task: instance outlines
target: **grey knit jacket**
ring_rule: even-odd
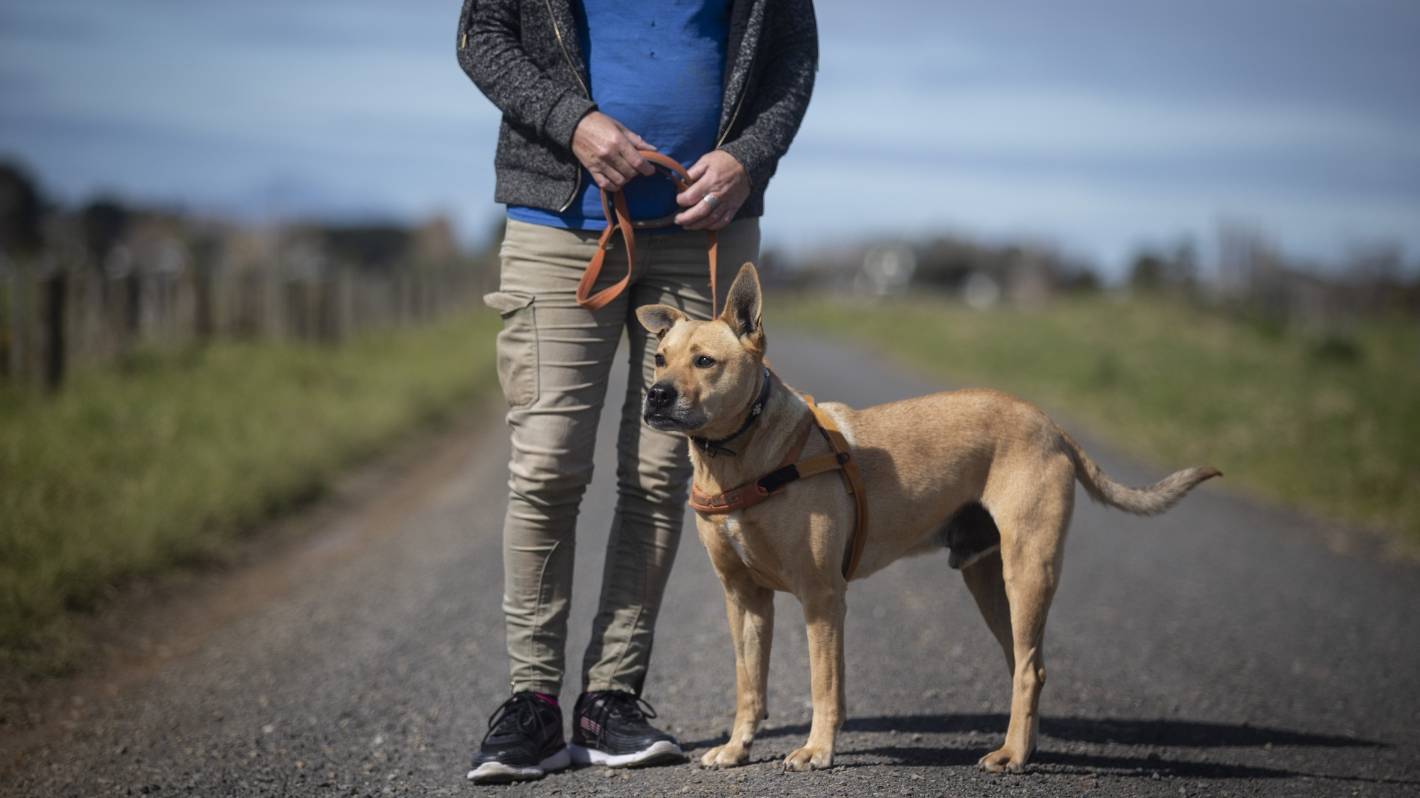
[[[576,16],[582,9],[574,0],[464,0],[459,23],[457,54],[460,66],[503,114],[495,158],[495,201],[560,211],[568,208],[579,192],[583,171],[571,149],[572,134],[583,116],[598,107],[589,97],[587,67],[579,45]],[[736,218],[762,215],[764,190],[800,125],[812,92],[818,56],[817,33],[812,0],[731,0],[722,107],[716,146],[734,156],[747,170],[753,189]]]

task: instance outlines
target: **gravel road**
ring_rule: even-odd
[[[1326,528],[1288,512],[1257,506],[1210,482],[1169,515],[1144,521],[1079,501],[1061,587],[1048,626],[1049,682],[1043,693],[1040,750],[1028,774],[996,777],[978,773],[973,763],[1004,733],[1010,686],[1000,654],[945,554],[905,561],[851,589],[847,637],[848,716],[834,770],[810,774],[781,774],[778,762],[804,738],[810,714],[804,629],[793,597],[780,596],[770,690],[770,718],[747,768],[714,772],[686,765],[631,772],[567,771],[531,785],[477,789],[464,781],[467,759],[507,686],[501,622],[499,537],[507,451],[496,412],[392,467],[355,479],[323,506],[285,523],[310,528],[274,555],[182,591],[120,633],[127,652],[0,725],[0,793],[31,796],[540,795],[1414,795],[1420,792],[1420,569],[1330,551]],[[722,740],[732,711],[733,661],[718,585],[689,522],[662,616],[647,697],[693,754]],[[789,382],[824,399],[867,405],[940,388],[879,356],[771,330],[773,362]],[[603,424],[598,478],[584,504],[573,629],[590,625],[612,499],[612,426]],[[1116,479],[1141,484],[1160,476],[1081,434],[1084,445]],[[573,631],[569,661],[579,663],[586,633]]]

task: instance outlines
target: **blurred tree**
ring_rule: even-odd
[[[39,189],[24,167],[12,162],[0,162],[0,248],[9,253],[20,254],[33,254],[42,244],[42,221],[44,205]]]
[[[1060,289],[1071,293],[1094,293],[1100,290],[1101,282],[1097,273],[1086,264],[1073,264],[1064,270],[1058,279]]]
[[[974,272],[998,273],[1003,267],[1001,259],[981,247],[954,237],[943,236],[932,239],[916,247],[916,267],[913,277],[915,284],[930,287],[955,290],[960,289]]]
[[[1403,250],[1397,242],[1376,242],[1353,247],[1345,265],[1345,277],[1350,286],[1354,302],[1362,313],[1381,314],[1403,311],[1405,306],[1405,287]]]
[[[95,268],[103,269],[108,255],[121,240],[129,227],[133,214],[120,202],[112,198],[101,197],[90,201],[79,212],[80,223],[83,233],[85,249]]]
[[[1164,259],[1158,254],[1152,251],[1141,251],[1135,255],[1131,268],[1129,282],[1131,287],[1137,290],[1148,291],[1156,291],[1164,285],[1164,275],[1166,268]]]
[[[413,235],[409,228],[395,223],[373,223],[323,227],[321,231],[328,250],[337,260],[368,268],[383,269],[391,268],[404,261],[411,250]]]
[[[1153,249],[1143,249],[1137,252],[1130,267],[1129,284],[1133,289],[1141,291],[1181,291],[1190,292],[1196,287],[1198,276],[1196,249],[1191,239],[1183,239],[1168,253]]]

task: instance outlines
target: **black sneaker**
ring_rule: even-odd
[[[572,761],[564,741],[561,712],[559,708],[529,692],[518,692],[502,704],[489,719],[489,729],[484,737],[467,778],[477,783],[497,783],[540,778],[548,773],[568,768]]]
[[[597,764],[613,767],[629,767],[685,761],[685,755],[674,737],[651,726],[647,719],[656,717],[654,710],[647,702],[630,693],[619,691],[597,691],[585,693],[578,698],[574,711],[574,728],[572,742],[569,746],[573,762],[580,765]]]

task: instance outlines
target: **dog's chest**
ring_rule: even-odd
[[[720,539],[730,547],[758,584],[775,589],[783,589],[779,566],[780,558],[774,550],[771,542],[764,539],[755,523],[744,518],[744,514],[739,511],[733,511],[719,518],[716,526]]]
[[[722,538],[731,546],[741,561],[748,565],[750,559],[747,554],[744,536],[744,524],[741,512],[731,512],[726,515],[719,527]]]

